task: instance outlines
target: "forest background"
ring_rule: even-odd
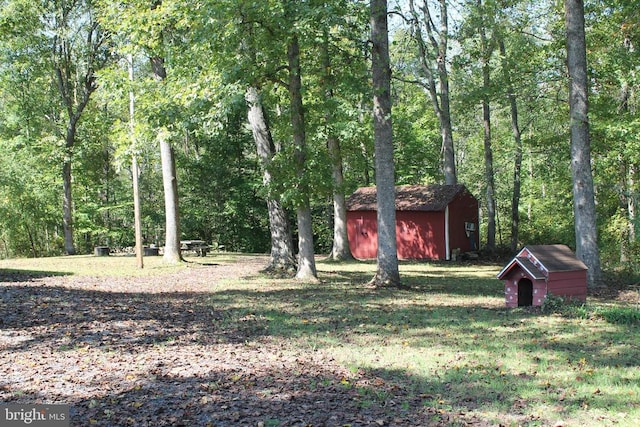
[[[314,252],[329,253],[334,249],[335,195],[348,195],[357,187],[375,184],[368,1],[345,0],[318,1],[108,0],[3,0],[0,14],[0,257],[90,253],[97,244],[121,249],[135,245],[132,181],[138,166],[142,232],[145,244],[165,245],[167,229],[161,147],[170,148],[179,196],[179,236],[214,242],[229,251],[268,252],[271,244],[269,200],[284,206],[292,226],[301,206],[307,206],[312,218]],[[562,2],[524,0],[422,1],[389,1],[395,175],[397,184],[450,183],[452,176],[480,199],[482,247],[488,252],[512,252],[523,244],[564,243],[575,248],[564,15]],[[638,271],[639,248],[637,228],[638,166],[640,9],[631,1],[586,1],[585,10],[590,99],[591,154],[597,212],[600,255],[603,265]],[[257,144],[255,123],[246,116],[258,104],[272,140],[266,158]],[[296,93],[295,70],[299,70],[300,84]]]

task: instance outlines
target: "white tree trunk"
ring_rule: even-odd
[[[294,146],[294,159],[298,181],[298,205],[296,210],[298,227],[298,269],[295,277],[300,280],[317,280],[317,273],[315,264],[313,235],[308,185],[306,181],[305,167],[306,157],[306,141],[302,97],[302,89],[298,37],[294,35],[288,46],[289,80],[289,89],[291,109],[291,118]]]
[[[175,164],[175,157],[173,148],[170,142],[161,137],[159,142],[161,157],[163,183],[165,206],[165,222],[166,226],[165,235],[165,242],[163,260],[165,263],[174,264],[181,262],[180,227],[179,215],[178,188]]]

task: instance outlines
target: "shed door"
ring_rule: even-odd
[[[518,306],[532,306],[533,302],[533,284],[530,279],[526,278],[522,278],[518,283]]]

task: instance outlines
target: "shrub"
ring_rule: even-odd
[[[563,312],[565,307],[567,303],[564,297],[555,295],[551,293],[547,293],[545,297],[541,306],[541,311],[544,313],[549,314]]]
[[[607,307],[599,310],[598,315],[610,323],[627,325],[640,324],[640,309],[632,307]]]

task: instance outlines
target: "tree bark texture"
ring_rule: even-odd
[[[372,281],[373,286],[400,286],[400,279],[397,252],[396,229],[395,194],[395,173],[393,151],[390,87],[391,72],[390,67],[388,37],[387,6],[387,0],[371,0],[372,73],[373,81],[373,110],[377,206],[378,247],[377,260],[377,271]]]
[[[344,182],[342,158],[339,141],[337,137],[333,136],[329,136],[327,140],[328,151],[332,161],[333,199],[333,214],[334,219],[333,234],[333,243],[330,258],[337,261],[353,260],[353,256],[351,252],[348,239],[346,198],[344,192]]]
[[[582,0],[564,0],[565,14],[567,50],[567,61],[569,77],[569,97],[571,140],[571,167],[573,182],[573,193],[576,240],[576,255],[588,266],[588,286],[592,288],[599,286],[601,279],[601,271],[598,244],[594,185],[592,176],[588,111],[588,85],[585,32],[584,5]]]
[[[333,243],[331,252],[329,258],[336,261],[352,260],[353,258],[349,245],[347,227],[347,218],[346,199],[344,191],[343,159],[339,139],[335,133],[333,126],[334,119],[332,102],[334,98],[333,85],[334,81],[331,69],[331,57],[329,51],[329,37],[327,32],[325,31],[323,43],[323,62],[324,74],[323,79],[324,91],[327,102],[325,109],[325,125],[327,128],[327,149],[331,160],[332,176],[333,218]]]
[[[308,185],[305,177],[306,147],[306,141],[302,93],[299,41],[297,35],[293,35],[288,45],[289,89],[294,150],[294,160],[298,183],[298,200],[296,209],[298,228],[298,269],[295,277],[300,280],[317,280],[317,273],[315,264],[313,235]]]
[[[161,137],[159,143],[160,147],[165,205],[165,221],[166,225],[165,236],[165,242],[163,260],[166,263],[173,264],[181,262],[180,226],[179,213],[178,184],[175,163],[175,156],[173,147],[170,142]]]
[[[181,246],[180,242],[181,238],[177,174],[176,169],[174,149],[171,144],[163,134],[161,129],[158,129],[158,140],[160,148],[162,169],[162,173],[165,207],[165,239],[163,261],[169,264],[175,264],[182,261]],[[157,56],[149,58],[154,77],[158,81],[162,81],[167,77],[167,73],[164,63],[164,58]]]
[[[267,205],[269,218],[271,242],[270,260],[264,271],[290,271],[295,272],[297,267],[293,246],[291,228],[289,223],[288,214],[280,202],[274,195],[269,193],[267,197]],[[257,87],[249,87],[246,92],[245,97],[248,109],[248,121],[251,127],[256,149],[263,173],[263,185],[268,189],[271,182],[271,175],[269,169],[269,165],[276,151],[267,119]]]

